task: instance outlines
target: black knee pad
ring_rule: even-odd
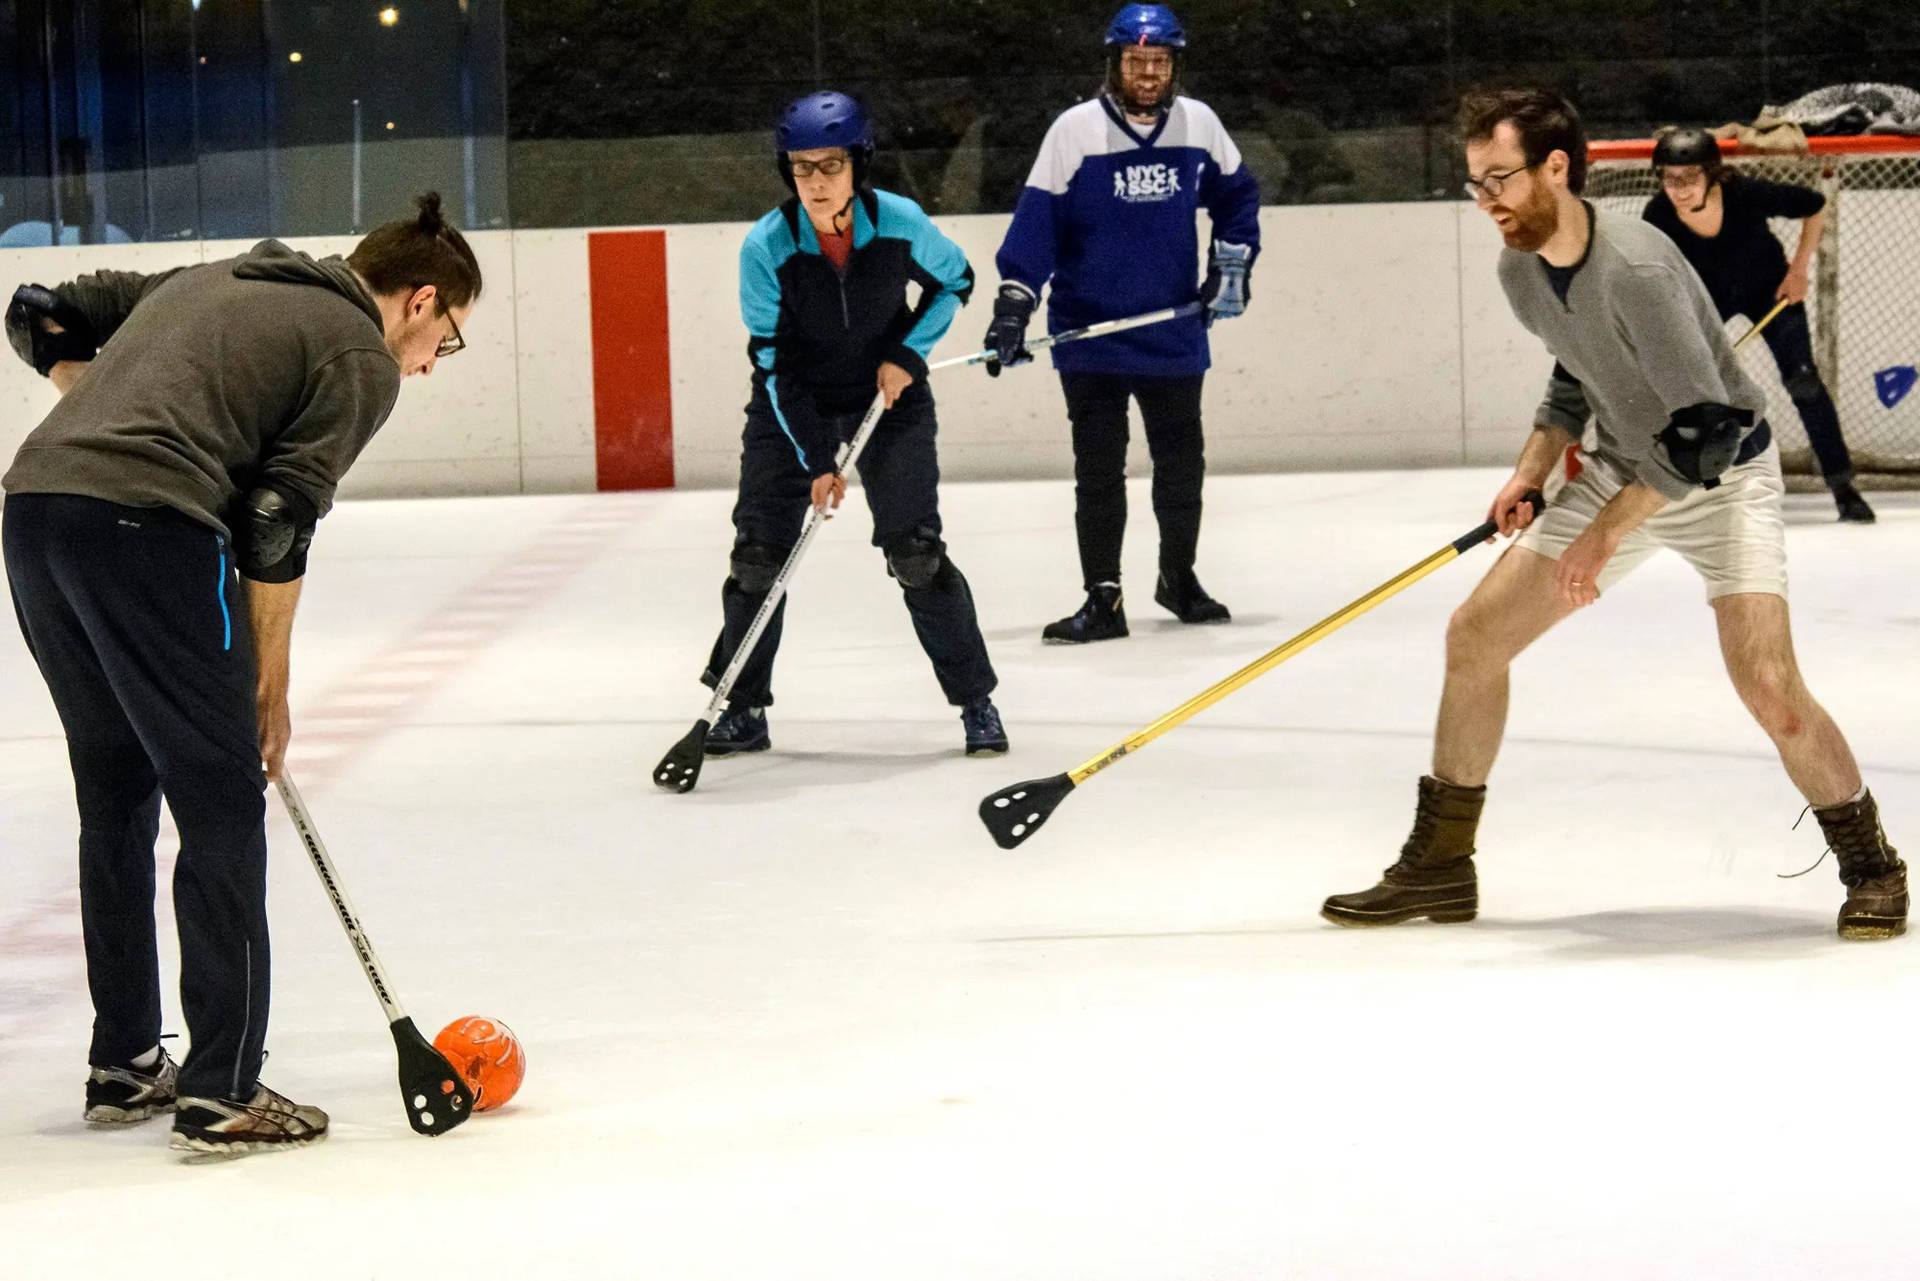
[[[730,572],[732,580],[740,589],[751,595],[760,595],[770,590],[787,558],[788,550],[770,544],[744,538],[737,540],[730,557]]]
[[[1797,366],[1783,379],[1783,383],[1792,401],[1798,404],[1816,401],[1824,396],[1826,392],[1817,367],[1810,363],[1804,363]]]
[[[947,565],[944,543],[937,537],[921,531],[893,543],[885,550],[889,570],[904,589],[924,589],[935,585]]]

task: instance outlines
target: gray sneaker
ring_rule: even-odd
[[[174,1150],[197,1154],[232,1155],[310,1145],[326,1137],[329,1117],[319,1108],[297,1104],[261,1084],[251,1099],[244,1102],[189,1096],[179,1098],[170,1145]]]
[[[150,1070],[127,1066],[91,1067],[86,1085],[84,1120],[89,1124],[107,1126],[134,1124],[175,1109],[177,1101],[177,1066],[162,1049],[158,1062]]]

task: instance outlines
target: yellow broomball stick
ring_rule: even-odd
[[[1490,519],[1446,545],[1398,575],[1152,722],[1131,736],[1066,773],[1019,783],[992,793],[980,803],[978,814],[999,847],[1014,849],[1039,829],[1066,796],[1094,775],[1245,686],[1282,663],[1468,551],[1494,537],[1499,527]],[[1531,504],[1536,517],[1546,508],[1546,501],[1538,491],[1530,491],[1518,501]]]

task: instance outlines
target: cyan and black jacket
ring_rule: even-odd
[[[764,391],[803,468],[814,477],[833,472],[838,440],[829,418],[862,412],[874,398],[879,364],[893,362],[925,381],[928,355],[970,295],[975,277],[963,251],[936,228],[917,203],[886,191],[864,190],[853,203],[853,247],[843,271],[824,255],[810,220],[793,198],[761,218],[741,248],[741,301],[756,392]],[[919,287],[917,303],[907,303],[909,282]]]

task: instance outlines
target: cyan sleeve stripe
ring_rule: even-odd
[[[778,424],[793,446],[800,465],[804,468],[807,464],[807,459],[792,430],[781,407],[777,383],[777,376],[769,374],[766,381],[769,398]]]
[[[764,221],[752,231],[743,245],[740,256],[740,292],[742,317],[751,335],[761,340],[775,338],[780,311],[781,289],[776,265],[766,241],[769,232]]]
[[[881,199],[882,233],[907,238],[914,263],[938,284],[939,294],[922,304],[922,316],[902,341],[925,359],[946,332],[962,303],[962,295],[972,292],[972,272],[963,250],[936,227],[921,208],[910,200],[883,192]]]
[[[902,341],[924,359],[928,359],[933,348],[944,335],[961,306],[959,299],[954,293],[943,291],[925,311],[921,319]]]

